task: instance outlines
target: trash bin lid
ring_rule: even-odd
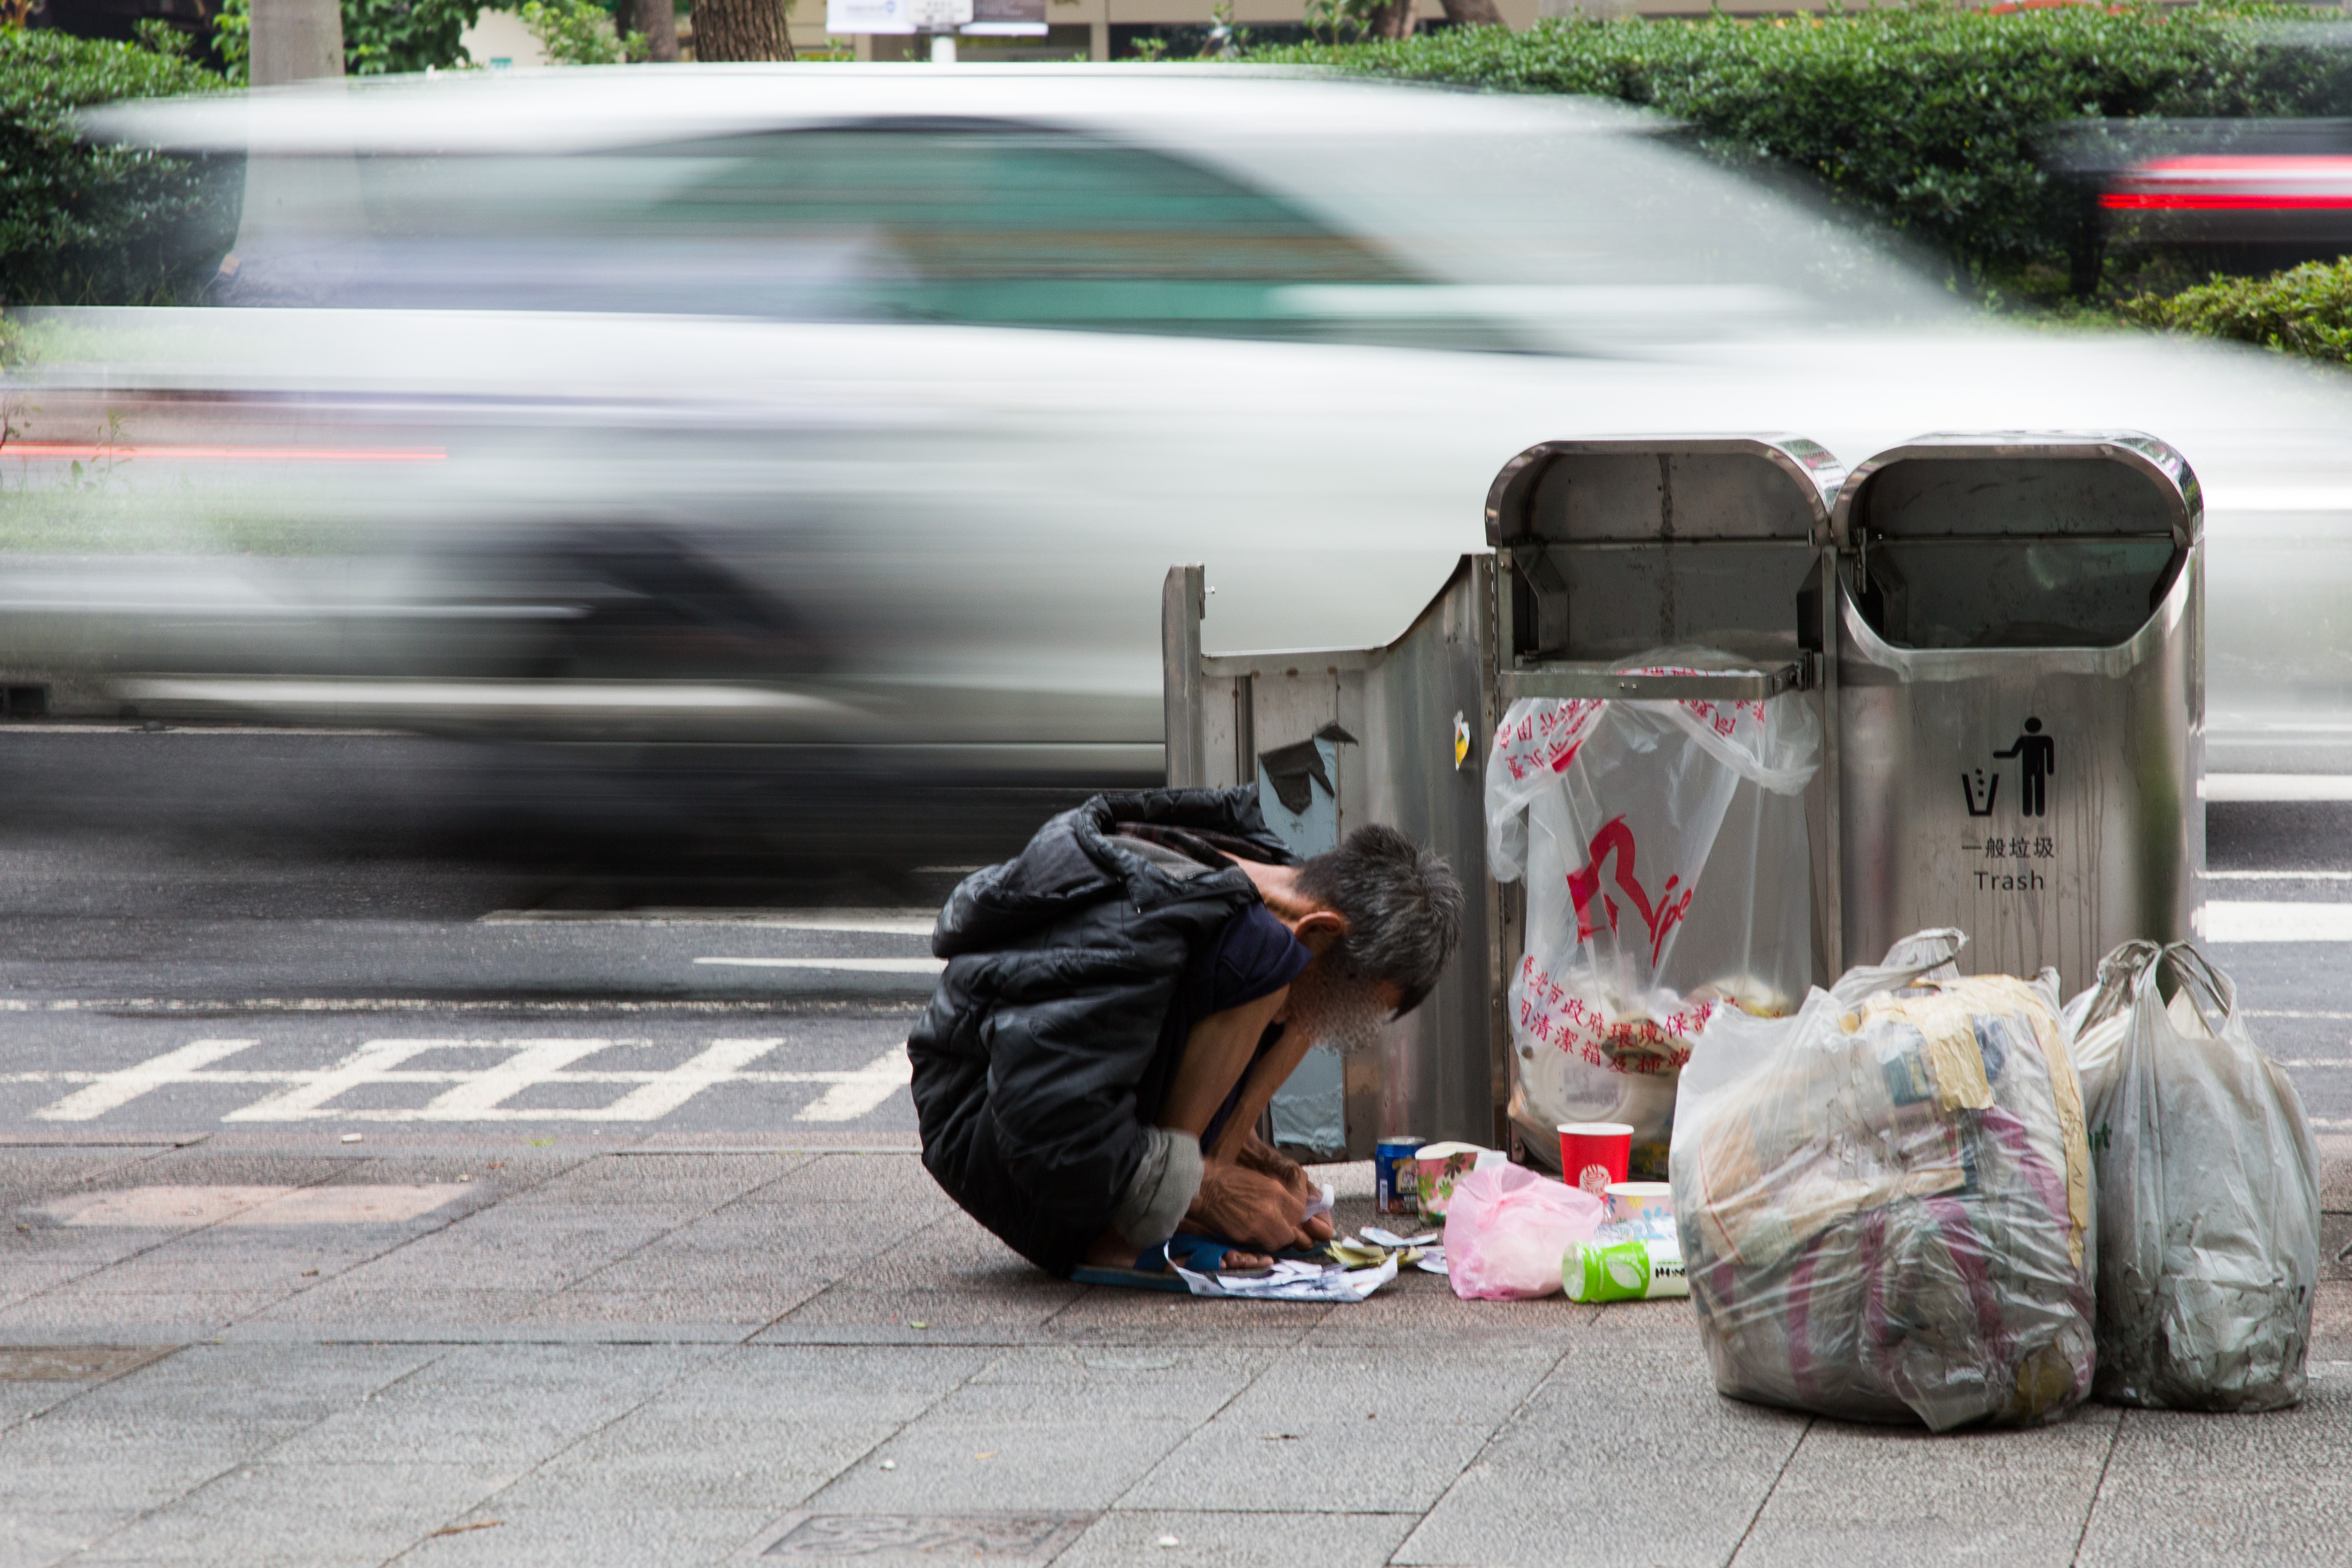
[[[1833,455],[1802,436],[1768,435],[1702,437],[1665,436],[1551,441],[1528,448],[1506,464],[1489,488],[1486,514],[1487,540],[1497,549],[1541,543],[1769,540],[1824,545],[1830,537],[1830,508],[1845,472]]]
[[[2183,455],[2156,437],[2135,432],[1929,434],[1874,456],[1855,467],[1836,496],[1831,522],[1839,550],[1853,549],[1862,531],[1886,539],[1989,537],[2152,538],[2168,535],[2177,547],[2187,548],[2202,537],[2201,487]]]

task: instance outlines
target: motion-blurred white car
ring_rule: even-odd
[[[822,67],[572,69],[337,84],[98,111],[94,135],[249,156],[244,228],[210,308],[51,313],[17,382],[0,519],[0,677],[50,685],[59,710],[232,713],[518,734],[775,743],[898,770],[1141,779],[1160,772],[1159,587],[1171,563],[1206,563],[1212,650],[1375,644],[1396,633],[1484,533],[1482,501],[1499,465],[1537,440],[1611,434],[1795,432],[1854,462],[1924,431],[2137,427],[2182,449],[2208,486],[2210,766],[2220,770],[2343,770],[2352,727],[2352,381],[2272,357],[2134,337],[2077,339],[1990,325],[1865,235],[1679,146],[1664,122],[1608,105],[1307,79],[1234,68]]]

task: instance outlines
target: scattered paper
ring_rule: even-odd
[[[1233,1276],[1198,1273],[1171,1263],[1195,1296],[1263,1300],[1360,1301],[1396,1277],[1398,1262],[1392,1255],[1378,1268],[1349,1270],[1289,1260],[1277,1260],[1264,1275]]]
[[[1310,1219],[1318,1217],[1329,1215],[1334,1208],[1335,1199],[1334,1188],[1330,1186],[1326,1185],[1319,1187],[1318,1196],[1309,1201],[1305,1211],[1305,1218]]]
[[[1444,1276],[1448,1274],[1448,1265],[1443,1247],[1433,1247],[1427,1249],[1419,1260],[1417,1267],[1423,1271]]]
[[[1441,1239],[1441,1232],[1431,1230],[1408,1238],[1380,1227],[1367,1227],[1361,1231],[1362,1238],[1366,1240],[1391,1249],[1432,1245]]]
[[[1391,1249],[1350,1239],[1328,1243],[1321,1252],[1348,1269],[1376,1267],[1387,1260]]]

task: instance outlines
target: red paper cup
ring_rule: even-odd
[[[1564,1181],[1602,1199],[1609,1185],[1627,1180],[1633,1128],[1630,1124],[1607,1123],[1559,1124]]]

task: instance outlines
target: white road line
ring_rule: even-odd
[[[190,1012],[211,1018],[226,1012],[280,1015],[391,1013],[561,1017],[619,1015],[678,1016],[748,1014],[773,1015],[784,1005],[798,1012],[896,1012],[909,1005],[902,1000],[878,997],[852,1004],[795,999],[785,1005],[772,999],[671,999],[656,1001],[614,999],[548,1000],[465,998],[325,997],[218,998],[0,998],[0,1014],[83,1013],[168,1017]]]
[[[2271,1009],[2246,1009],[2244,1016],[2254,1019],[2273,1019],[2329,1021],[2352,1021],[2352,1011],[2332,1010]]]
[[[919,908],[750,909],[649,907],[622,911],[501,910],[480,916],[478,923],[490,925],[621,925],[634,926],[705,925],[929,937],[935,929],[938,911]]]
[[[866,1068],[838,1082],[794,1116],[796,1122],[841,1122],[857,1119],[875,1110],[897,1090],[911,1082],[911,1063],[904,1048],[897,1048],[877,1059]]]
[[[32,1113],[35,1119],[53,1121],[89,1121],[166,1084],[194,1081],[194,1072],[257,1043],[252,1040],[202,1040],[136,1065],[94,1078],[87,1087]]]
[[[697,965],[706,966],[794,968],[875,973],[937,974],[945,970],[946,961],[931,957],[875,958],[824,958],[700,956],[693,959]]]
[[[741,1069],[783,1044],[782,1038],[714,1040],[705,1051],[593,1114],[596,1120],[656,1120],[678,1108],[705,1088],[732,1080]]]
[[[2278,1066],[2294,1069],[2352,1069],[2352,1060],[2343,1059],[2273,1059]]]
[[[2211,943],[2352,942],[2352,904],[2209,901],[2204,909],[2203,940]]]
[[[2202,795],[2207,801],[2243,802],[2352,801],[2352,775],[2305,774],[2207,773],[2203,778]]]
[[[2206,877],[2213,881],[2352,881],[2352,870],[2308,870],[2257,871],[2243,870],[2207,871]]]
[[[292,1069],[224,1069],[199,1065],[199,1051],[216,1060],[254,1042],[206,1040],[118,1071],[39,1070],[0,1073],[0,1083],[82,1085],[61,1100],[32,1113],[39,1119],[89,1121],[163,1083],[270,1085],[276,1092],[221,1117],[226,1122],[653,1122],[665,1117],[707,1089],[723,1085],[824,1085],[826,1092],[800,1113],[798,1120],[838,1123],[866,1115],[910,1080],[910,1066],[900,1046],[854,1070],[753,1071],[751,1065],[785,1043],[781,1037],[716,1039],[687,1061],[664,1069],[582,1069],[571,1063],[609,1050],[650,1050],[649,1041],[567,1039],[372,1040],[325,1067]],[[609,1085],[625,1091],[603,1106],[516,1108],[509,1102],[529,1088],[572,1083]],[[338,1106],[337,1099],[373,1085],[447,1086],[421,1107]],[[406,1065],[422,1053],[452,1049],[507,1051],[506,1059],[488,1068],[425,1069]]]
[[[611,1048],[613,1042],[604,1038],[587,1039],[544,1039],[532,1040],[500,1062],[478,1073],[426,1103],[421,1119],[479,1119],[497,1109],[504,1102],[578,1061]]]
[[[323,1109],[327,1102],[371,1082],[382,1082],[382,1073],[425,1051],[439,1048],[465,1046],[465,1040],[427,1039],[413,1040],[372,1040],[306,1081],[223,1116],[225,1122],[302,1120],[337,1115]]]

